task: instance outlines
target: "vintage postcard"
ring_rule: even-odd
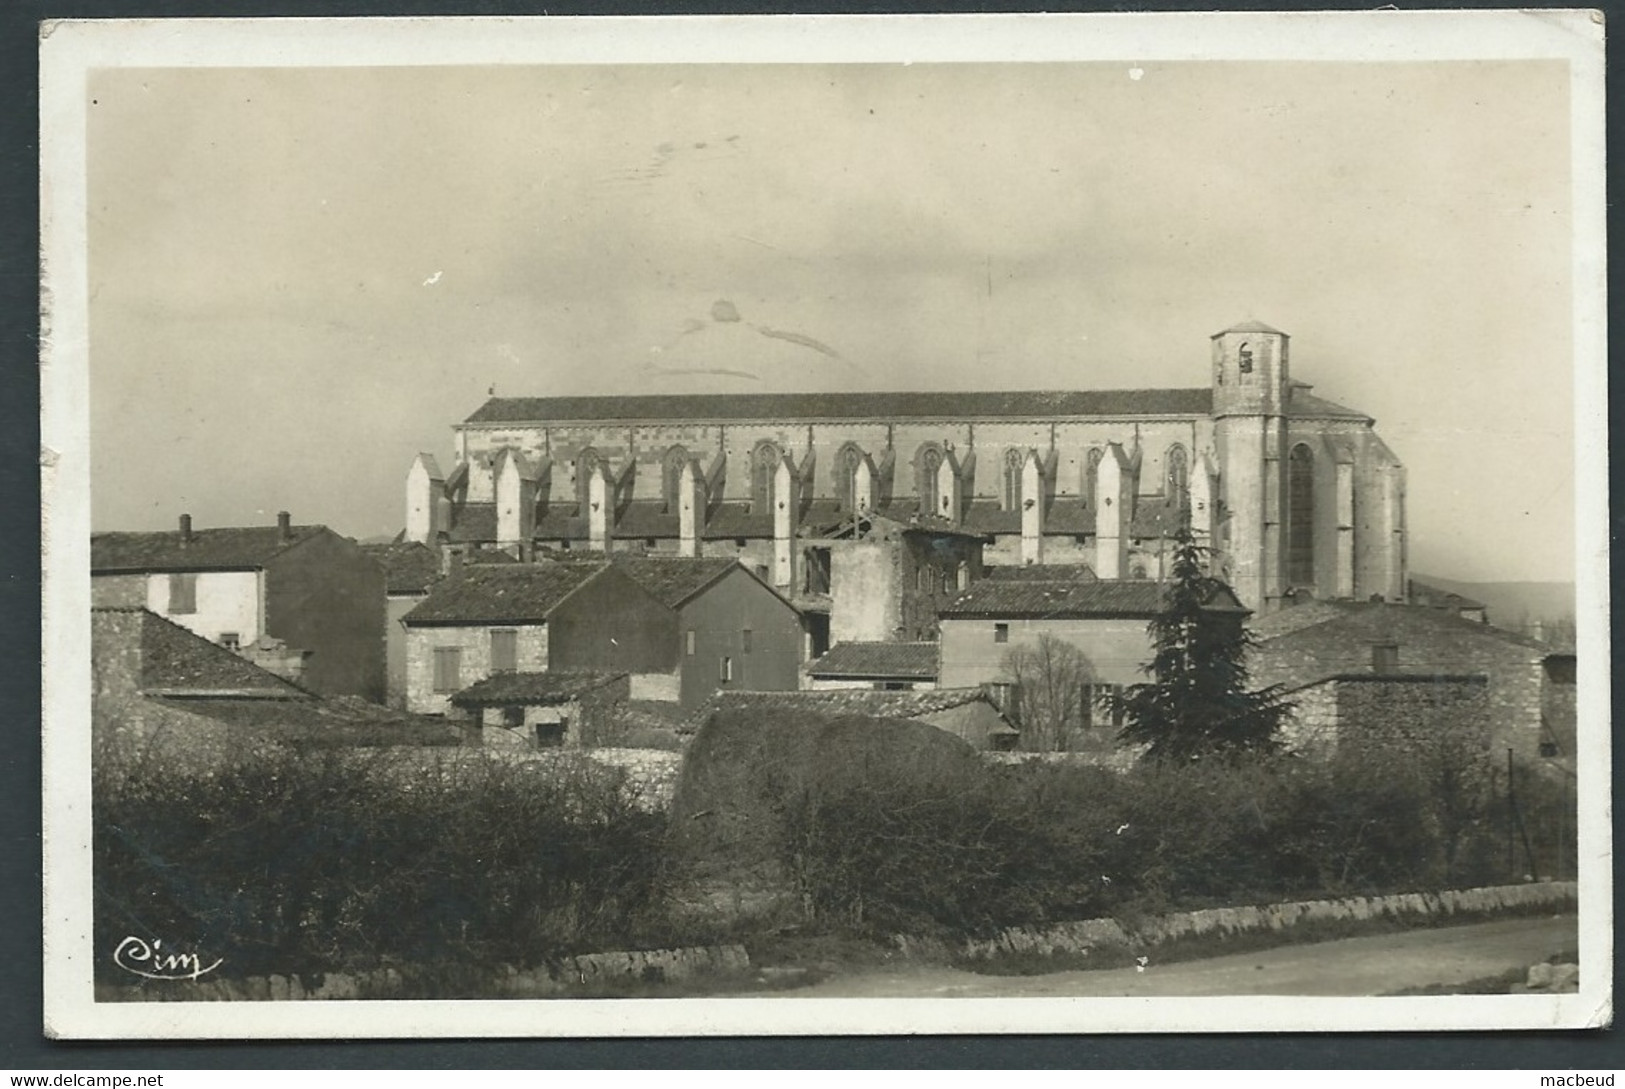
[[[1407,13],[54,22],[41,27],[46,1032],[71,1038],[1027,1033],[1594,1027],[1612,1022],[1602,16],[1593,11]]]

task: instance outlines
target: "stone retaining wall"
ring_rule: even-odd
[[[1102,947],[1149,947],[1171,941],[1207,935],[1227,936],[1263,930],[1283,930],[1301,923],[1347,920],[1489,914],[1540,907],[1573,907],[1578,900],[1575,882],[1544,882],[1460,890],[1293,902],[1260,906],[1226,907],[1152,917],[1127,926],[1110,917],[1045,926],[1008,928],[992,939],[966,942],[963,952],[974,959],[1012,953],[1048,955],[1064,952],[1085,953]]]
[[[741,944],[645,951],[601,952],[566,958],[556,966],[522,971],[507,965],[491,980],[490,997],[515,998],[567,997],[574,993],[627,984],[681,981],[709,975],[741,974],[750,968],[749,956]],[[208,977],[195,981],[156,981],[135,985],[97,988],[97,1001],[256,1001],[386,999],[400,996],[408,985],[408,978],[392,967],[359,973],[327,973],[306,983],[300,977],[276,975],[238,979]]]

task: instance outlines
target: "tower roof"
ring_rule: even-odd
[[[1212,335],[1211,340],[1230,333],[1257,333],[1284,336],[1289,335],[1280,330],[1258,321],[1249,320],[1232,326]]]

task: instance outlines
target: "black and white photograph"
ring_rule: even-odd
[[[42,33],[46,1032],[68,1038],[851,1034],[1599,1027],[1612,1021],[1601,24],[1593,12],[63,22]]]

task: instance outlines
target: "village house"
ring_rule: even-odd
[[[1454,695],[1454,686],[1482,685],[1482,697],[1463,687],[1460,698],[1479,698],[1492,745],[1499,751],[1510,749],[1520,762],[1573,766],[1575,732],[1575,656],[1524,636],[1460,616],[1453,610],[1414,605],[1368,602],[1313,602],[1253,620],[1251,627],[1259,641],[1248,658],[1254,685],[1282,684],[1299,692],[1303,714],[1325,718],[1332,714],[1340,731],[1377,728],[1394,705]],[[1425,682],[1444,686],[1431,695],[1402,695]],[[1335,712],[1326,708],[1335,698]]]
[[[111,532],[94,534],[91,541],[92,605],[146,608],[219,645],[299,680],[300,684],[322,695],[351,695],[382,702],[386,689],[386,584],[383,570],[354,542],[321,525],[295,525],[287,512],[280,512],[275,526],[194,529],[189,515],[181,515],[175,532]]]
[[[450,697],[453,704],[471,715],[469,742],[482,745],[522,745],[540,748],[567,747],[595,747],[615,741],[621,712],[630,699],[629,677],[624,673],[587,671],[495,673]]]
[[[810,661],[804,669],[806,680],[803,687],[810,690],[853,689],[874,689],[886,691],[926,690],[936,688],[939,644],[935,642],[883,642],[851,642],[835,644],[823,657]]]
[[[393,543],[362,545],[363,550],[383,568],[385,575],[386,610],[385,639],[386,673],[386,702],[393,707],[406,707],[406,634],[401,619],[427,596],[432,587],[443,575],[442,558],[436,550],[419,542],[398,541]]]
[[[402,621],[407,633],[407,706],[422,713],[447,714],[457,709],[453,695],[495,674],[590,670],[629,674],[629,698],[697,706],[716,690],[798,688],[803,636],[799,615],[789,603],[733,560],[603,556],[592,559],[542,559],[528,563],[456,565]]]
[[[701,706],[688,722],[687,732],[693,733],[715,713],[727,711],[747,711],[766,715],[778,712],[813,712],[831,717],[853,715],[902,719],[925,723],[962,739],[979,751],[1005,751],[1015,749],[1020,733],[984,687],[915,691],[880,691],[869,689],[781,692],[719,692]]]
[[[264,744],[293,739],[377,742],[393,738],[403,743],[457,743],[454,735],[432,732],[425,723],[402,716],[355,697],[325,699],[140,606],[92,607],[92,731],[100,753],[160,752],[165,768],[234,759]]]
[[[1146,681],[1142,667],[1153,655],[1147,623],[1165,609],[1171,584],[1148,581],[1090,579],[1085,573],[1066,579],[1033,577],[1012,571],[1008,576],[988,578],[959,596],[941,612],[939,684],[949,688],[1011,681],[1010,658],[1013,651],[1035,649],[1046,635],[1076,648],[1081,655],[1088,686],[1115,688]],[[1210,610],[1241,616],[1247,612],[1229,589],[1221,589],[1207,605]],[[1092,713],[1093,699],[1084,699],[1086,717]]]

